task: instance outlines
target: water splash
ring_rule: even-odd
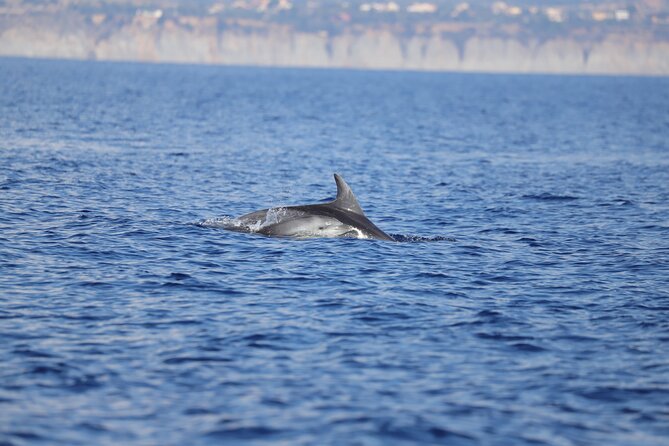
[[[257,233],[266,227],[280,222],[288,214],[288,209],[284,207],[270,208],[265,214],[258,213],[257,218],[255,215],[244,218],[240,217],[224,216],[205,219],[195,223],[197,226],[209,228],[217,228],[241,232]]]
[[[236,218],[229,216],[222,216],[220,217],[209,218],[193,223],[197,226],[205,228],[215,228],[228,229],[229,226],[234,225],[238,225],[238,222]]]
[[[261,219],[249,226],[254,232],[256,232],[265,227],[278,223],[288,214],[288,210],[284,207],[280,207],[276,208],[270,208],[265,215],[265,219],[263,220]]]

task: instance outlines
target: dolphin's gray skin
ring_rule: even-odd
[[[393,241],[394,239],[381,230],[366,217],[351,189],[340,175],[334,174],[337,187],[337,198],[330,203],[298,206],[281,207],[261,210],[244,215],[233,220],[233,224],[227,226],[228,229],[246,232],[255,232],[270,236],[279,236],[305,238],[328,237],[341,237],[364,238]]]

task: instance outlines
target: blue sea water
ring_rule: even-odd
[[[669,78],[572,77],[269,69],[0,59],[0,444],[92,444],[479,445],[669,445]],[[334,171],[349,182],[370,219],[400,242],[342,239],[294,240],[231,232],[207,223],[272,206],[312,203],[335,197]]]

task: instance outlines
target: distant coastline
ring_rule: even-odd
[[[123,20],[80,14],[67,14],[56,19],[50,14],[35,14],[19,19],[9,16],[0,16],[0,56],[36,57],[110,61],[132,61],[299,67],[345,68],[518,73],[609,74],[669,76],[669,41],[655,38],[652,33],[634,29],[616,31],[595,36],[559,35],[546,37],[493,33],[471,33],[469,28],[457,25],[441,24],[410,32],[385,24],[367,27],[352,27],[335,31],[314,31],[301,29],[278,23],[260,23],[249,21],[226,21],[213,17],[164,18],[139,15]]]

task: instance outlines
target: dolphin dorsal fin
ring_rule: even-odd
[[[337,196],[333,204],[338,207],[364,216],[364,213],[351,189],[341,176],[335,173],[334,176],[337,187]]]

